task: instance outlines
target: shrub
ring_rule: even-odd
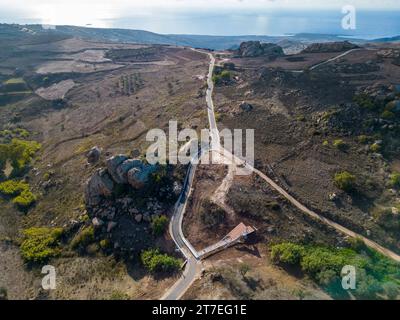
[[[20,194],[22,192],[26,190],[29,190],[29,185],[26,183],[22,181],[9,180],[4,182],[0,183],[0,193],[1,193],[8,196],[16,196]]]
[[[102,249],[106,249],[110,247],[110,241],[107,239],[102,239],[99,244],[100,244],[100,246]]]
[[[71,243],[71,247],[74,249],[80,248],[84,248],[92,242],[94,241],[94,230],[93,226],[91,226],[83,229],[72,239]]]
[[[59,247],[59,239],[63,233],[63,228],[47,228],[43,227],[39,228],[33,227],[23,231],[23,239],[20,248],[23,259],[27,262],[41,263],[46,261],[50,258],[56,256],[60,253]]]
[[[396,172],[390,175],[390,185],[395,188],[400,188],[400,173],[398,172]]]
[[[153,273],[156,272],[174,272],[179,270],[181,262],[180,260],[170,256],[166,254],[161,254],[158,249],[148,249],[150,250],[143,251],[141,255],[141,259],[142,263],[147,270]]]
[[[156,236],[159,236],[163,234],[167,227],[168,223],[168,219],[164,214],[153,219],[151,225],[153,232]]]
[[[25,190],[21,192],[21,194],[14,198],[12,201],[14,204],[23,209],[25,208],[29,208],[32,204],[36,202],[37,198],[32,192],[28,190]]]
[[[347,149],[348,145],[341,139],[338,139],[333,142],[333,146],[338,149],[343,151],[343,150]]]
[[[365,94],[360,94],[362,95],[356,95],[353,99],[360,107],[365,108],[371,110],[375,110],[377,107],[369,96]]]
[[[129,295],[123,292],[119,291],[113,291],[111,295],[110,296],[110,300],[128,300],[130,299]]]
[[[29,186],[26,182],[13,180],[10,180],[0,183],[0,193],[5,195],[14,197],[12,202],[22,209],[30,207],[37,199],[35,195],[31,192]]]
[[[395,114],[393,112],[386,110],[381,114],[381,118],[388,120],[394,119],[395,118]]]
[[[370,146],[370,150],[375,153],[380,151],[381,150],[381,146],[377,143],[375,143]]]
[[[365,144],[369,141],[369,137],[365,135],[360,135],[358,138],[359,143]]]
[[[350,173],[346,171],[345,171],[335,174],[334,181],[335,185],[340,189],[344,191],[348,192],[353,190],[355,186],[356,177]]]
[[[13,175],[15,176],[20,174],[26,167],[31,161],[35,153],[41,148],[40,144],[34,141],[27,141],[14,138],[10,143],[4,144],[0,144],[0,166],[4,165],[7,160],[10,160],[13,168]]]
[[[303,246],[292,243],[280,243],[282,244],[273,245],[271,253],[272,260],[278,263],[294,264],[298,264],[299,263],[301,258],[304,254],[305,253],[304,248]]]

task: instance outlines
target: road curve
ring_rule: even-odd
[[[186,264],[185,269],[182,275],[178,280],[164,295],[161,300],[179,300],[194,281],[201,270],[201,262],[199,258],[199,254],[185,237],[182,230],[182,223],[187,201],[190,195],[198,161],[192,161],[199,159],[204,152],[208,152],[208,146],[202,146],[199,154],[193,159],[189,165],[182,191],[174,209],[174,212],[169,225],[169,232],[177,247],[186,258]],[[219,149],[219,143],[220,139],[216,124],[212,95],[214,87],[212,76],[215,63],[215,57],[210,53],[206,53],[202,51],[191,48],[194,51],[209,55],[210,63],[207,79],[207,84],[206,101],[208,112],[208,118],[210,125],[210,132],[212,145]]]

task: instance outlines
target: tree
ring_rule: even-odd
[[[145,268],[149,271],[153,273],[160,272],[169,272],[171,273],[177,271],[180,267],[181,261],[173,257],[160,253],[159,249],[150,249],[142,252],[141,255],[141,261]]]
[[[153,232],[156,236],[161,236],[165,231],[167,227],[168,223],[168,219],[164,214],[153,219],[151,225]]]

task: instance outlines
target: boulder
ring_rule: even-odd
[[[260,43],[260,41],[248,41],[241,43],[237,53],[241,57],[254,57],[265,56],[271,59],[284,55],[283,49],[279,46],[275,44],[269,43]]]
[[[134,217],[135,221],[138,223],[140,223],[141,222],[143,217],[142,214],[136,214]]]
[[[107,231],[108,233],[112,231],[111,230],[117,226],[117,222],[111,221],[110,221],[107,226]]]
[[[243,101],[240,105],[239,107],[244,111],[249,112],[253,110],[253,106],[250,104]]]
[[[95,146],[87,153],[86,157],[89,164],[95,164],[99,161],[101,154],[101,149],[96,146]]]
[[[111,196],[114,188],[114,183],[107,171],[103,169],[100,169],[87,181],[85,195],[86,204],[90,206],[99,204],[102,197],[106,197]]]
[[[142,164],[142,166],[133,168],[132,169],[128,171],[127,178],[128,182],[133,188],[138,189],[142,188],[148,181],[151,174],[152,173],[156,170],[156,166],[152,165],[148,165]]]
[[[115,172],[118,177],[118,183],[122,183],[124,184],[128,183],[127,175],[128,175],[129,170],[134,169],[132,168],[139,167],[139,169],[142,165],[142,163],[140,160],[136,159],[129,159],[124,161],[116,168]]]
[[[103,225],[105,223],[102,220],[96,217],[92,219],[92,223],[94,227],[99,227]]]
[[[117,155],[107,159],[107,168],[108,172],[116,183],[120,184],[124,183],[123,179],[121,179],[121,178],[117,172],[117,168],[125,161],[129,159],[124,155]]]

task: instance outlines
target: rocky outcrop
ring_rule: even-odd
[[[155,170],[155,166],[150,165],[146,165],[142,163],[140,166],[136,166],[127,172],[127,180],[128,182],[133,188],[138,189],[142,188],[148,181],[150,174],[154,172]]]
[[[304,53],[321,53],[336,52],[340,52],[347,51],[353,49],[359,48],[358,46],[347,41],[342,41],[344,42],[334,42],[318,43],[314,43],[310,45],[305,49],[301,52]]]
[[[87,183],[85,197],[86,203],[91,206],[96,205],[100,202],[102,197],[108,197],[112,194],[114,187],[114,182],[111,177],[105,169],[99,169],[88,181]]]
[[[98,170],[88,181],[87,183],[85,196],[87,205],[92,206],[99,204],[102,198],[112,196],[115,186],[119,184],[127,184],[136,189],[143,188],[149,180],[151,174],[156,171],[157,167],[153,165],[146,164],[142,161],[138,159],[130,159],[124,155],[119,155],[109,158],[106,162],[107,168]]]
[[[261,56],[268,57],[271,59],[284,55],[283,49],[279,46],[275,44],[269,43],[261,43],[258,41],[250,41],[246,42],[242,42],[237,52],[238,56],[243,57],[259,57]]]
[[[128,160],[128,157],[124,155],[117,155],[108,159],[106,163],[107,165],[107,169],[109,173],[115,182],[119,184],[123,184],[125,182],[124,181],[117,172],[117,169],[124,161]]]
[[[89,164],[95,164],[99,161],[101,154],[101,149],[96,146],[95,146],[88,152],[86,156],[87,156],[87,160]]]

